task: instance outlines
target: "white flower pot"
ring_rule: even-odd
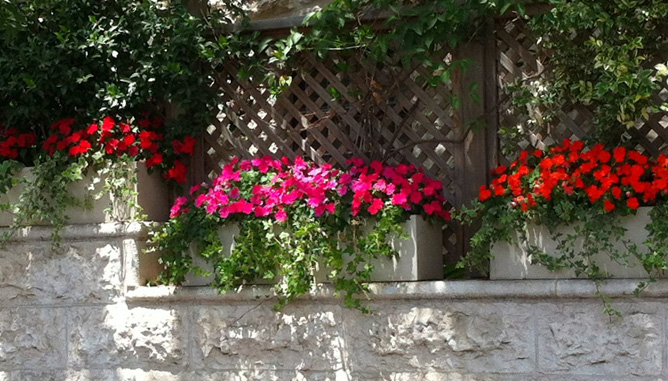
[[[157,173],[149,174],[144,163],[136,163],[137,183],[132,185],[133,190],[137,193],[134,203],[142,208],[141,214],[146,215],[148,221],[166,221],[169,217],[169,193],[166,185]],[[69,217],[68,224],[89,224],[133,220],[139,215],[127,200],[115,199],[110,193],[103,193],[101,197],[92,201],[92,208],[88,209],[77,207],[68,208],[66,212]],[[95,174],[89,174],[82,179],[69,185],[69,194],[82,200],[88,195],[98,195],[104,188],[105,178]],[[0,196],[0,203],[7,203],[11,205],[17,205],[20,201],[20,197],[23,187],[19,185],[11,189],[7,193]],[[9,212],[0,212],[0,226],[11,226],[15,216]],[[27,167],[19,172],[18,176],[30,177],[34,176],[31,168]],[[28,225],[48,225],[49,221],[31,221]]]
[[[443,278],[443,272],[442,231],[440,226],[430,224],[421,217],[414,215],[401,226],[408,234],[408,238],[394,238],[391,242],[392,247],[400,254],[393,258],[378,258],[371,261],[374,266],[371,281],[376,282],[409,281],[434,280]],[[230,224],[220,228],[219,236],[223,245],[225,255],[229,255],[234,245],[234,238],[239,232],[238,226]],[[213,279],[213,276],[205,277],[196,276],[190,272],[186,278],[185,286],[200,286],[209,285]],[[201,256],[197,255],[191,247],[191,253],[194,265],[211,272],[213,268]],[[328,270],[318,268],[315,272],[316,282],[326,282]],[[266,284],[272,282],[265,280],[258,280],[257,284]]]
[[[527,243],[518,244],[519,234],[516,233],[515,243],[497,242],[492,249],[493,257],[490,264],[490,278],[496,280],[521,279],[560,279],[575,278],[574,270],[566,269],[554,272],[549,271],[545,266],[531,263],[531,259],[528,253],[528,245],[535,245],[548,254],[554,253],[557,245],[546,227],[542,226],[530,225],[527,232]],[[629,267],[610,259],[607,253],[600,253],[594,259],[602,269],[615,278],[641,279],[649,276],[635,258],[629,258]],[[645,228],[651,221],[649,215],[650,207],[640,207],[635,215],[627,216],[621,220],[621,224],[627,229],[624,239],[636,244],[642,250],[644,241],[648,238],[648,233]],[[573,228],[565,227],[557,231],[564,236],[573,232]],[[623,242],[617,242],[615,246],[617,250],[625,250]]]

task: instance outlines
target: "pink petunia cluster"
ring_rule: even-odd
[[[197,186],[190,190],[195,207],[203,209],[209,214],[225,218],[237,215],[250,215],[269,218],[282,222],[287,220],[292,209],[298,207],[312,208],[316,217],[331,214],[350,212],[353,217],[361,214],[378,215],[384,208],[394,206],[402,208],[412,214],[423,214],[448,220],[450,216],[446,208],[441,182],[432,179],[425,175],[422,169],[417,170],[413,165],[387,166],[377,160],[366,166],[361,158],[349,160],[350,168],[346,171],[334,168],[331,164],[319,164],[306,161],[299,157],[292,161],[285,157],[280,160],[265,157],[242,161],[236,158],[223,167],[221,174],[214,180],[211,186]],[[179,199],[172,209],[172,218],[187,212],[187,204],[184,199]]]

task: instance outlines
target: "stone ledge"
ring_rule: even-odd
[[[587,280],[518,280],[496,281],[479,280],[384,283],[371,284],[370,298],[375,300],[402,299],[545,299],[588,299],[597,298],[595,284]],[[250,285],[241,287],[237,290],[221,296],[214,288],[204,287],[177,287],[173,286],[139,287],[129,290],[126,295],[127,300],[131,302],[210,302],[245,301],[270,297],[274,295],[271,285]],[[599,290],[606,296],[614,298],[634,298],[633,292],[639,280],[631,279],[608,280]],[[668,298],[668,280],[661,280],[652,284],[641,295],[641,299],[656,298]],[[320,285],[305,299],[332,299],[334,292],[332,285]]]
[[[62,240],[84,240],[88,239],[101,240],[108,238],[118,237],[139,239],[148,237],[148,233],[157,222],[117,222],[114,223],[67,225],[61,233]],[[18,229],[10,239],[9,242],[42,241],[50,241],[53,227],[49,226],[26,226]],[[7,230],[7,228],[1,228],[0,233]]]

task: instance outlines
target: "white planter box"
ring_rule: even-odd
[[[400,254],[396,258],[379,258],[370,262],[375,266],[372,276],[372,282],[439,280],[443,278],[443,272],[442,231],[440,226],[432,225],[425,221],[422,217],[414,215],[402,225],[409,237],[405,239],[396,238],[392,240],[391,245]],[[239,232],[237,225],[229,225],[222,228],[219,233],[226,255],[230,253],[234,245],[234,238]],[[201,286],[210,284],[214,277],[200,277],[189,274],[184,285],[191,286]],[[213,268],[191,250],[194,265],[211,272]],[[316,269],[315,279],[319,282],[326,281],[326,269]],[[265,280],[261,280],[256,283],[272,283]]]
[[[547,254],[554,253],[557,246],[546,226],[529,226],[527,233],[527,244],[518,245],[518,235],[514,243],[498,242],[492,248],[493,257],[490,264],[490,278],[496,280],[521,279],[560,279],[575,278],[574,272],[568,269],[552,272],[542,265],[532,265],[530,256],[528,254],[528,245],[534,245],[540,248]],[[628,258],[631,266],[627,267],[610,259],[607,253],[602,253],[594,258],[602,269],[615,278],[642,279],[648,275],[643,268],[634,258]],[[642,243],[648,238],[648,233],[645,228],[651,221],[648,214],[651,207],[640,207],[635,215],[628,216],[622,219],[621,224],[628,230],[624,238],[628,240],[642,248]],[[572,228],[565,227],[558,231],[564,235],[573,232]],[[617,250],[624,250],[623,244],[619,241],[616,245]]]
[[[169,217],[169,194],[166,185],[157,173],[148,174],[146,167],[143,163],[136,163],[137,183],[132,186],[137,193],[136,204],[142,207],[142,214],[146,215],[148,221],[166,221]],[[130,207],[126,200],[114,199],[110,193],[104,193],[99,199],[93,200],[92,209],[70,208],[66,212],[69,217],[69,224],[88,224],[132,220],[137,216],[137,211]],[[70,184],[69,189],[70,195],[83,200],[86,195],[96,195],[103,190],[105,179],[95,174],[90,174],[80,181]],[[10,189],[7,193],[0,196],[0,203],[7,203],[14,205],[19,204],[22,185]],[[8,226],[12,224],[14,217],[10,212],[0,212],[0,226]],[[31,168],[24,168],[19,172],[18,176],[33,177]],[[48,225],[49,221],[32,221],[29,225]],[[110,208],[110,214],[104,211]]]

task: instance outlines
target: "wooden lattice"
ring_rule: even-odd
[[[264,155],[295,157],[302,156],[315,161],[342,165],[352,157],[384,160],[389,163],[411,163],[423,168],[431,176],[444,182],[446,198],[454,205],[460,205],[475,197],[480,184],[484,183],[491,167],[509,162],[519,150],[531,147],[542,148],[567,138],[584,139],[592,129],[592,113],[583,105],[565,105],[549,120],[541,120],[541,110],[513,109],[507,88],[519,81],[531,81],[549,71],[549,57],[541,55],[537,38],[522,19],[498,19],[490,30],[486,41],[474,42],[452,54],[445,52],[439,57],[446,61],[456,58],[469,58],[480,64],[466,74],[454,75],[452,86],[431,87],[425,79],[432,74],[420,65],[402,69],[394,62],[373,65],[353,54],[331,54],[324,62],[306,53],[291,75],[293,79],[289,88],[275,98],[265,89],[257,87],[237,78],[238,68],[228,61],[215,80],[221,95],[218,118],[205,135],[201,146],[203,167],[196,171],[206,178],[218,173],[222,165],[235,156],[247,158]],[[641,142],[639,147],[655,155],[665,148],[668,141],[668,113],[657,113],[628,131]],[[469,233],[454,224],[445,229],[444,250],[450,259],[462,256]],[[469,96],[471,83],[478,83],[481,102],[472,102]],[[464,126],[461,121],[480,120],[487,127],[476,130]],[[455,111],[450,107],[453,94],[465,103]],[[668,99],[668,88],[655,95],[659,104]],[[513,132],[515,137],[496,133],[500,129]]]
[[[499,161],[504,164],[513,159],[518,151],[530,147],[543,148],[567,138],[576,139],[583,139],[591,132],[593,115],[584,105],[564,105],[551,120],[541,121],[541,109],[530,110],[513,107],[507,89],[519,81],[531,81],[549,71],[549,56],[541,54],[538,44],[539,39],[528,28],[526,22],[521,19],[500,19],[496,21],[497,72],[499,97],[501,105],[499,113],[499,128],[511,133],[500,134],[500,152]],[[647,120],[638,121],[635,127],[627,131],[639,144],[638,149],[644,150],[653,155],[657,155],[665,148],[668,141],[668,113],[660,112],[650,116]],[[654,95],[657,105],[665,102],[668,97],[668,88]],[[655,62],[648,62],[652,66],[659,62],[665,62],[668,57],[668,51],[665,56]]]
[[[425,79],[431,75],[420,65],[401,70],[393,69],[395,65],[372,65],[354,55],[331,55],[325,62],[306,54],[301,60],[299,70],[294,71],[291,86],[277,97],[273,97],[268,90],[259,88],[237,78],[238,68],[228,62],[217,78],[217,85],[221,91],[221,104],[217,120],[208,130],[204,138],[204,173],[210,177],[218,173],[223,165],[235,156],[246,158],[265,155],[294,157],[301,156],[319,162],[327,162],[343,166],[348,159],[355,157],[384,160],[389,163],[410,163],[423,168],[431,176],[443,181],[446,198],[451,201],[456,200],[459,192],[456,185],[454,152],[460,144],[450,142],[461,139],[458,117],[450,107],[452,90],[446,86],[431,87]],[[458,253],[455,227],[446,229],[444,248],[447,253]],[[343,62],[348,68],[344,71],[332,69],[342,67]],[[444,52],[443,59],[451,59]]]

